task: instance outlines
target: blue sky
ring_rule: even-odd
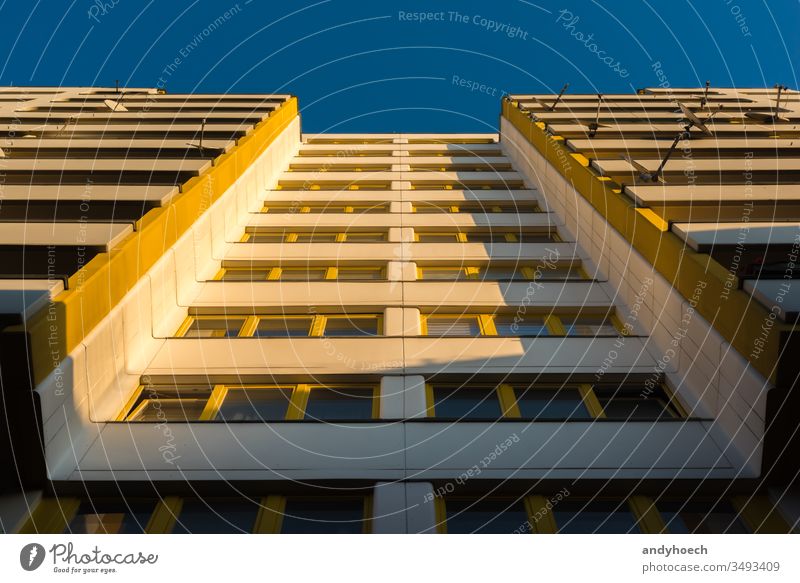
[[[660,83],[655,64],[672,86],[701,85],[708,79],[717,86],[771,86],[778,82],[798,88],[796,62],[800,62],[800,2],[793,0],[663,0],[551,1],[541,0],[362,2],[341,0],[315,1],[218,0],[172,1],[110,0],[38,1],[0,0],[0,85],[113,85],[118,78],[124,86],[165,86],[169,92],[278,92],[299,95],[305,131],[492,131],[496,126],[502,92],[556,92],[568,81],[572,92],[626,92]]]

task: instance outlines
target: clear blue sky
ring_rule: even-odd
[[[778,82],[798,88],[796,63],[800,61],[800,3],[796,0],[656,0],[558,1],[536,0],[376,2],[336,0],[321,1],[211,0],[182,1],[110,0],[40,1],[0,0],[0,85],[113,85],[115,79],[128,86],[166,85],[168,92],[278,92],[299,95],[305,131],[489,131],[496,127],[501,92],[557,92],[564,82],[570,82],[570,92],[625,92],[659,83],[654,62],[672,86],[699,85],[709,79],[717,86],[773,85]],[[414,14],[429,13],[425,21],[414,20]]]

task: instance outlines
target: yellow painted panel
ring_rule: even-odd
[[[98,254],[69,279],[69,288],[55,297],[50,320],[47,307],[33,315],[26,324],[33,362],[34,382],[39,384],[119,302],[141,277],[232,184],[297,116],[297,99],[291,98],[257,125],[251,134],[242,138],[230,152],[219,157],[202,176],[192,178],[181,187],[181,193],[172,199],[167,206],[151,210],[136,222],[136,230],[108,253]],[[51,324],[58,327],[57,344],[50,345]],[[55,359],[51,350],[58,354]]]

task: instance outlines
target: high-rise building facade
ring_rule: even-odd
[[[0,91],[5,138],[0,161],[4,255],[2,369],[10,474],[0,516],[7,532],[522,532],[790,532],[796,521],[797,440],[792,415],[797,374],[795,328],[800,295],[792,288],[800,231],[793,193],[798,93],[772,90],[644,90],[634,95],[515,95],[503,99],[499,134],[302,134],[296,99],[285,95],[169,95],[149,89],[45,89]]]

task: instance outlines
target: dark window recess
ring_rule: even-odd
[[[517,396],[517,404],[522,418],[527,419],[539,420],[590,419],[591,415],[585,406],[578,389],[565,388],[561,389],[537,389],[532,387],[526,390],[522,389],[514,389]]]
[[[559,533],[570,534],[619,534],[638,533],[637,521],[625,502],[571,502],[561,501],[553,510]]]
[[[185,499],[172,532],[180,534],[221,534],[244,533],[252,532],[259,509],[259,503],[238,499],[233,500],[219,499]]]
[[[285,419],[292,393],[290,388],[240,389],[229,389],[214,419],[222,421],[272,421]]]
[[[364,532],[364,500],[360,498],[354,499],[346,499],[316,500],[297,498],[289,498],[286,503],[281,528],[281,533],[288,534],[358,534]]]
[[[304,418],[328,421],[372,419],[373,407],[373,388],[359,389],[333,388],[311,388],[308,398]]]
[[[493,388],[445,387],[438,387],[433,388],[435,418],[448,419],[497,419],[501,417],[502,412],[497,393]]]
[[[486,500],[472,501],[446,500],[447,534],[468,534],[472,533],[487,534],[507,534],[528,532],[528,517],[522,501]]]
[[[70,522],[64,532],[74,534],[140,534],[144,532],[155,506],[155,502],[131,500],[126,501],[84,500],[80,504],[77,514]]]

